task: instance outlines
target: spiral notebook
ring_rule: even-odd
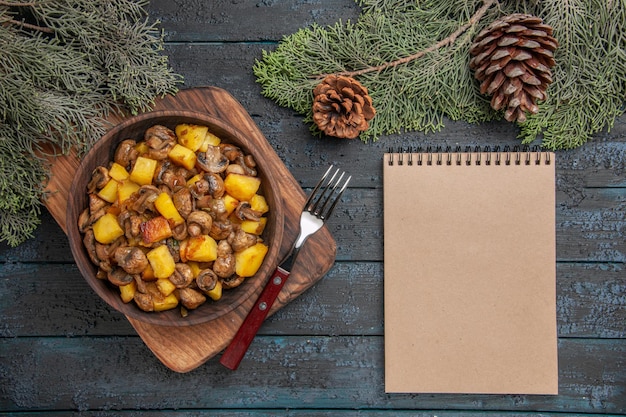
[[[384,155],[384,283],[385,391],[391,393],[558,394],[558,380],[556,314],[555,193],[554,153],[535,150],[470,148],[464,151],[450,150],[389,152]]]

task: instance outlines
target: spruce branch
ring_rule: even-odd
[[[75,149],[80,156],[103,134],[108,126],[106,118],[111,112],[127,114],[148,110],[156,97],[175,93],[182,78],[169,68],[167,58],[163,54],[163,35],[156,23],[150,21],[145,10],[146,0],[72,0],[25,2],[0,1],[0,127],[0,240],[14,246],[29,238],[38,223],[50,167],[45,156],[54,156]]]
[[[422,50],[415,53],[393,61],[378,65],[352,71],[343,71],[332,74],[342,76],[355,77],[372,72],[380,72],[386,69],[405,64],[418,59],[429,53],[452,44],[457,40],[457,38],[470,28],[474,26],[480,21],[487,11],[498,0],[484,0],[483,4],[469,20],[466,24],[462,25],[455,31],[445,38]],[[314,76],[317,79],[322,79],[331,74],[322,74]]]
[[[312,123],[313,90],[321,78],[329,74],[355,76],[369,90],[377,115],[370,122],[370,128],[359,136],[363,141],[376,140],[385,135],[411,130],[427,133],[443,129],[445,119],[462,120],[472,123],[501,119],[503,114],[492,109],[469,68],[469,49],[474,37],[495,20],[514,13],[523,13],[538,16],[551,27],[559,45],[555,53],[556,66],[552,70],[554,80],[547,90],[547,100],[538,103],[539,112],[518,123],[520,140],[525,144],[538,141],[547,149],[568,149],[580,146],[604,129],[609,129],[626,108],[626,8],[623,1],[577,0],[569,3],[558,0],[527,1],[451,0],[356,0],[363,10],[356,22],[341,22],[325,27],[314,25],[284,37],[274,50],[264,52],[253,68],[263,95],[300,113],[314,134],[321,134]]]

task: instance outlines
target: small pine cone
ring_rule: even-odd
[[[537,100],[545,100],[547,87],[552,81],[551,67],[555,65],[554,52],[558,45],[557,41],[552,35],[553,29],[542,22],[541,18],[525,14],[512,14],[494,22],[478,34],[470,49],[471,58],[469,66],[475,71],[475,78],[481,82],[480,89],[481,94],[492,95],[491,105],[494,110],[506,109],[504,115],[507,121],[525,122],[527,111],[534,114],[538,112]]]
[[[369,127],[368,121],[375,117],[375,110],[372,104],[372,99],[368,94],[368,90],[356,80],[347,76],[328,75],[314,90],[313,115],[313,119],[318,128],[327,135],[340,138],[353,139]]]

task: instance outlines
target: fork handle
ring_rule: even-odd
[[[278,266],[268,281],[259,297],[223,354],[219,363],[232,370],[236,370],[244,356],[248,348],[268,314],[273,304],[288,278],[291,272]]]

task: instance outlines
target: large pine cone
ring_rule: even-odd
[[[314,90],[313,119],[319,129],[327,135],[342,138],[353,139],[369,127],[368,121],[375,117],[375,110],[372,104],[372,99],[368,94],[368,90],[356,80],[347,76],[328,75]]]
[[[512,14],[494,22],[478,34],[470,50],[471,55],[470,68],[475,70],[475,77],[481,82],[480,93],[492,95],[491,105],[494,110],[506,109],[504,115],[507,121],[525,122],[527,112],[538,113],[537,100],[546,100],[546,88],[552,81],[551,67],[555,65],[553,53],[559,44],[552,36],[553,29],[542,22],[541,18],[525,14]]]

